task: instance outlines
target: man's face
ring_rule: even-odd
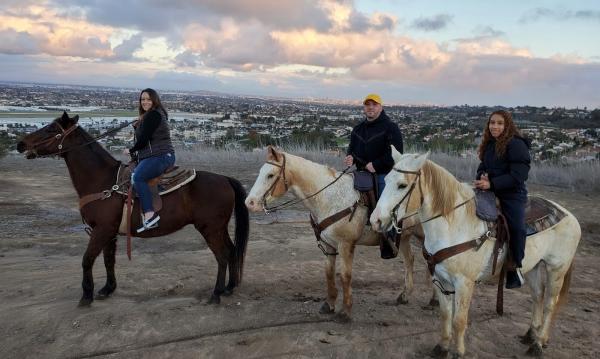
[[[382,105],[372,100],[367,100],[364,105],[364,112],[368,120],[374,120],[379,117],[380,114],[382,110]]]

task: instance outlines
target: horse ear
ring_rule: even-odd
[[[73,119],[72,117],[73,122],[76,123],[77,123],[79,119],[79,115],[75,115]]]
[[[429,150],[425,153],[420,155],[418,155],[415,159],[416,168],[420,168],[424,165],[430,154]]]
[[[61,118],[61,120],[65,122],[69,120],[69,117],[66,111],[67,110],[65,110],[62,115]]]
[[[394,161],[394,163],[398,163],[400,160],[402,156],[402,154],[398,151],[396,149],[392,144],[391,147],[392,157]]]
[[[280,153],[272,146],[270,144],[267,148],[267,160],[270,161],[278,162],[280,158]]]

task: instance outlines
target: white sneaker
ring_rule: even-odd
[[[160,217],[156,212],[150,219],[146,220],[144,220],[142,225],[141,227],[137,229],[137,233],[140,233],[146,230],[151,229],[158,227],[158,222],[160,219]]]
[[[525,280],[520,268],[516,268],[516,272],[518,277],[521,284],[522,285],[526,284],[525,283]]]

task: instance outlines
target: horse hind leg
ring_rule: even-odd
[[[220,304],[220,297],[225,291],[225,283],[227,268],[232,252],[228,246],[227,246],[223,230],[217,230],[213,229],[212,231],[209,230],[201,231],[210,249],[213,253],[218,263],[218,269],[217,278],[214,290],[208,302],[210,304]],[[231,242],[230,238],[228,242]]]
[[[544,266],[542,262],[539,262],[534,268],[525,274],[526,282],[529,287],[530,287],[533,305],[532,306],[532,315],[530,327],[525,335],[521,337],[521,342],[524,344],[530,345],[534,343],[541,328],[543,315],[543,303],[545,284],[542,275]]]
[[[570,283],[570,279],[572,266],[565,266],[552,268],[547,264],[546,288],[544,295],[544,308],[541,328],[535,341],[528,350],[526,354],[533,356],[543,356],[543,348],[547,343],[549,338],[550,328],[555,315],[560,301],[564,300],[563,296],[566,297],[568,288]]]
[[[104,262],[107,274],[106,284],[98,292],[95,299],[100,300],[107,299],[115,290],[117,286],[115,274],[115,264],[116,246],[117,238],[113,238],[115,239],[109,240],[103,249]]]
[[[237,262],[235,255],[234,245],[229,234],[226,228],[223,235],[223,240],[226,247],[229,253],[228,257],[229,279],[227,286],[225,288],[223,295],[228,296],[232,295],[234,288],[239,285],[238,280],[238,276],[239,270]]]

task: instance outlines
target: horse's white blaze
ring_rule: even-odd
[[[266,193],[272,185],[277,178],[280,168],[270,164],[265,163],[261,168],[253,186],[247,196],[245,203],[248,208],[253,211],[258,211],[262,210],[262,199],[266,194],[269,201],[269,194]]]

